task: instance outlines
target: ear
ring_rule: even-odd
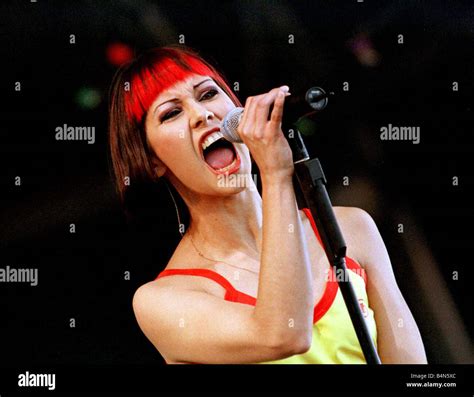
[[[156,157],[154,157],[152,161],[153,170],[157,178],[159,178],[163,176],[167,170],[167,168],[161,160],[160,160]]]

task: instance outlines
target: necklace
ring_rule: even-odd
[[[221,260],[218,261],[218,260],[211,259],[202,254],[202,252],[197,248],[191,235],[187,233],[186,235],[189,235],[190,240],[193,246],[199,255],[200,256],[205,259],[212,262],[219,262],[224,263],[234,268],[236,268],[240,270],[245,270],[253,273],[258,275],[260,273],[243,267],[240,267]]]
[[[222,261],[217,261],[209,258],[203,255],[199,249],[196,246],[193,239],[192,239],[191,235],[181,230],[181,226],[183,226],[180,216],[177,204],[173,194],[168,184],[165,179],[165,183],[173,202],[176,211],[179,229],[179,233],[181,234],[182,238],[186,235],[189,235],[192,244],[194,248],[201,257],[209,261],[214,262],[219,262],[224,263],[232,267],[236,268],[240,270],[246,270],[253,273],[258,275],[260,273],[253,270],[252,270],[236,266],[226,262]]]

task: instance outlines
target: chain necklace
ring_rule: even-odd
[[[236,266],[229,263],[223,261],[219,261],[211,259],[203,255],[201,251],[197,248],[192,237],[189,233],[181,231],[181,227],[182,225],[180,216],[177,204],[173,194],[167,182],[165,180],[165,183],[171,197],[176,211],[179,229],[180,235],[181,233],[182,238],[186,235],[188,235],[190,239],[193,246],[199,255],[200,256],[205,259],[212,262],[219,262],[224,263],[234,268],[236,268],[240,270],[246,270],[253,273],[258,275],[260,273],[249,269]]]
[[[190,236],[189,237],[193,246],[199,255],[200,256],[205,259],[209,261],[215,262],[219,262],[224,263],[232,267],[236,268],[240,270],[245,270],[253,273],[258,275],[260,273],[249,269],[230,264],[230,263],[220,260],[214,260],[209,258],[202,254],[202,252],[197,248],[191,235],[187,233],[185,234]]]

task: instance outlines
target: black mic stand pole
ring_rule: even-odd
[[[295,174],[307,208],[309,208],[317,226],[327,258],[336,271],[338,283],[367,364],[381,364],[373,341],[359,305],[357,297],[349,277],[345,259],[347,247],[338,224],[325,186],[327,182],[318,158],[310,159],[305,145],[297,128],[293,125],[288,131],[287,137],[293,152]],[[327,104],[327,94],[325,98]]]

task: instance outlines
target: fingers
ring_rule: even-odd
[[[273,108],[270,120],[273,123],[281,123],[283,112],[284,99],[286,95],[289,95],[289,87],[285,85],[274,89],[265,94],[253,97],[248,97],[245,104],[244,112],[240,121],[238,130],[239,134],[250,138],[249,134],[253,134],[253,137],[258,139],[262,137],[267,125],[270,106],[273,104]]]
[[[283,112],[285,97],[284,91],[280,91],[277,95],[271,115],[270,120],[273,124],[274,123],[279,126],[281,125],[283,117]]]
[[[261,96],[256,96],[258,97],[253,97],[250,103],[249,111],[248,116],[248,122],[251,127],[253,130],[253,134],[255,138],[261,138],[262,130],[258,124],[257,123],[258,115],[258,111],[259,109],[258,104],[261,98]]]
[[[283,86],[278,88],[273,89],[266,94],[262,95],[259,99],[256,105],[257,109],[255,122],[259,127],[263,127],[268,121],[268,118],[270,107],[275,101],[277,97],[280,92],[284,92],[284,93],[288,92],[289,88],[288,86]]]
[[[240,120],[238,127],[237,126],[237,131],[240,137],[248,135],[245,127],[248,125],[247,121],[249,118],[249,112],[251,107],[251,103],[254,98],[249,96],[246,100],[244,107],[244,111]]]

